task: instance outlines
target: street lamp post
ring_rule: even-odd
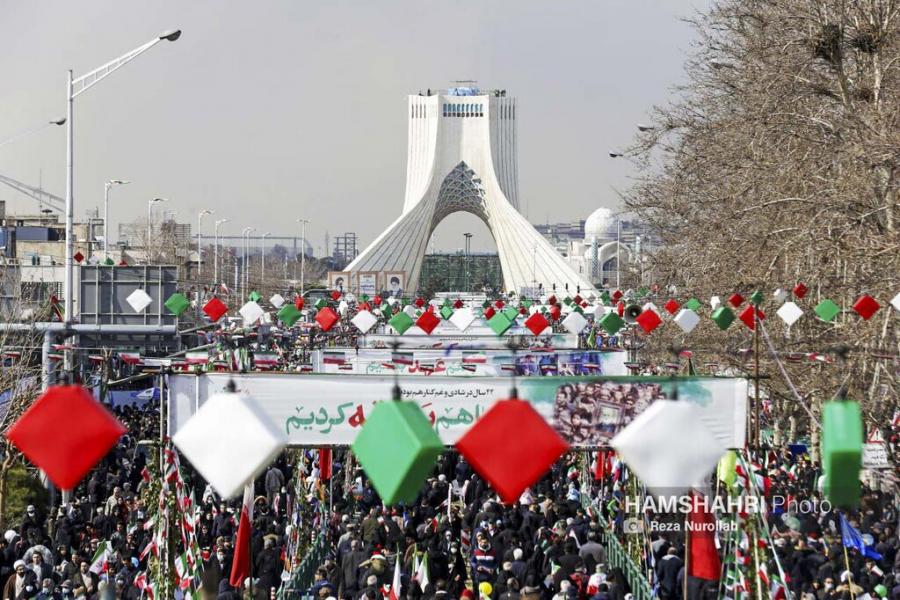
[[[201,230],[202,216],[214,214],[215,211],[207,209],[203,209],[198,214],[197,241],[198,265],[197,274],[198,282],[201,278],[202,253]]]
[[[224,223],[228,222],[229,218],[224,218],[215,221],[214,232],[214,283],[213,281],[214,288],[219,285],[218,274],[218,236],[219,226]]]
[[[181,36],[181,30],[166,32],[141,46],[77,78],[73,78],[73,70],[67,70],[66,96],[67,112],[65,123],[67,127],[66,158],[66,209],[65,230],[66,242],[64,300],[64,316],[66,325],[72,323],[73,317],[74,223],[74,148],[73,107],[74,99],[112,73],[162,41],[175,41]],[[66,369],[70,368],[70,353],[66,352]]]
[[[306,219],[298,218],[297,222],[301,223],[301,257],[300,280],[300,294],[302,298],[304,294],[305,271],[304,273],[305,261],[305,244],[306,226],[310,221]]]
[[[109,180],[105,182],[104,203],[104,246],[105,258],[109,259],[108,246],[110,234],[109,209],[109,194],[110,188],[114,185],[122,185],[129,184],[131,181],[121,180]]]
[[[146,258],[148,265],[150,260],[150,251],[152,240],[152,208],[154,204],[167,201],[166,199],[157,197],[148,201],[148,222],[146,252]]]
[[[37,127],[33,127],[20,132],[0,142],[0,148],[32,134],[37,133],[53,125],[60,126],[64,125],[68,119],[64,118],[61,118],[55,120],[49,121]]]
[[[246,227],[242,232],[243,256],[243,276],[241,284],[242,286],[242,295],[246,297],[247,288],[249,284],[249,280],[247,264],[248,260],[248,253],[249,233],[256,229],[252,227]]]
[[[266,232],[262,235],[261,248],[261,279],[264,283],[265,279],[265,264],[266,248],[265,241],[267,237],[271,235],[271,232]]]

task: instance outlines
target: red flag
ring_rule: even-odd
[[[594,472],[594,481],[601,481],[611,470],[608,462],[610,459],[608,450],[598,450]]]
[[[689,517],[689,576],[707,580],[718,580],[720,576],[721,566],[719,555],[715,543],[715,517],[707,508],[703,502],[703,495],[696,493],[692,493],[692,507]]]
[[[323,448],[319,450],[319,462],[320,478],[323,482],[329,480],[332,476],[332,452],[330,448]]]
[[[253,511],[253,494],[254,490],[253,481],[245,486],[243,499],[231,573],[229,583],[233,586],[240,589],[245,579],[250,576],[250,546]]]

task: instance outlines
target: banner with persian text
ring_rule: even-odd
[[[678,401],[691,402],[699,409],[700,420],[727,447],[736,448],[744,446],[747,403],[747,381],[743,379],[713,378],[584,377],[529,377],[515,379],[520,397],[528,401],[571,444],[582,447],[604,446],[622,429],[653,402],[670,398],[676,384]],[[389,400],[395,379],[389,376],[301,375],[289,373],[204,373],[196,375],[173,375],[168,377],[168,435],[174,434],[211,395],[223,391],[230,380],[234,380],[239,392],[248,394],[289,438],[292,446],[350,445],[376,401]],[[417,401],[446,445],[455,443],[475,421],[497,401],[509,397],[510,377],[429,377],[399,376],[403,399]]]

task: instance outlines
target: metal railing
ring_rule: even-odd
[[[277,595],[277,600],[308,600],[313,597],[307,593],[313,585],[314,575],[318,567],[323,564],[328,550],[327,532],[322,529],[298,567],[292,574],[290,579],[284,582]]]
[[[607,550],[609,568],[618,567],[622,570],[634,596],[634,600],[651,600],[653,596],[651,587],[642,569],[633,561],[617,538],[612,527],[601,519],[603,525],[602,540]]]

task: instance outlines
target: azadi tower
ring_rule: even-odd
[[[405,289],[411,292],[417,289],[420,271],[428,242],[434,230],[447,215],[457,211],[468,211],[483,220],[493,235],[499,253],[505,292],[541,287],[548,293],[555,284],[557,290],[594,290],[593,286],[574,271],[539,232],[519,212],[517,150],[517,102],[503,91],[484,92],[476,88],[453,88],[443,92],[408,96],[409,126],[407,180],[403,213],[345,269],[354,272],[379,272],[384,287],[384,273],[401,272],[405,274]]]

